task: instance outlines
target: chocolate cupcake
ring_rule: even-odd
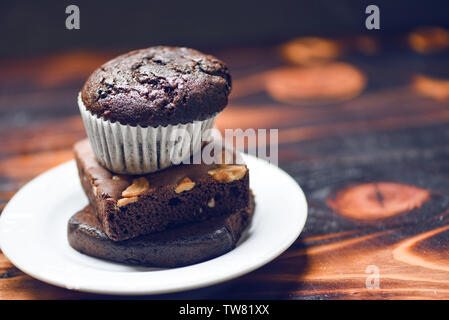
[[[77,100],[88,136],[96,157],[103,166],[116,173],[142,174],[161,170],[190,156],[201,148],[201,142],[208,139],[217,115],[226,106],[231,87],[231,79],[228,69],[224,63],[212,56],[203,54],[195,50],[186,48],[158,46],[131,52],[120,56],[106,63],[92,73],[84,85]]]

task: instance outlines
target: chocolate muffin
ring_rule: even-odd
[[[93,72],[84,85],[78,98],[78,102],[88,135],[96,156],[102,165],[117,173],[141,174],[160,170],[188,157],[200,148],[202,140],[207,140],[217,115],[226,106],[231,88],[231,77],[228,69],[223,62],[212,56],[187,48],[157,46],[124,54],[106,63]],[[177,161],[173,159],[173,150],[183,150],[183,154],[176,154]]]
[[[195,50],[186,48],[157,46],[131,52],[120,56],[106,63],[92,73],[86,82],[81,92],[81,98],[87,110],[96,115],[112,122],[117,121],[124,125],[151,127],[182,124],[210,118],[222,110],[226,105],[231,86],[231,79],[228,69],[224,63],[212,56],[203,54]]]

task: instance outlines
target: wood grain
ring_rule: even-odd
[[[438,91],[438,95],[425,95],[413,79],[418,74],[444,79],[449,77],[449,53],[422,56],[409,50],[385,47],[368,55],[345,48],[343,56],[328,58],[344,61],[366,75],[366,88],[357,96],[340,102],[319,100],[306,104],[299,101],[284,103],[268,92],[266,78],[275,70],[301,67],[286,65],[276,48],[233,49],[214,53],[229,63],[234,75],[234,89],[229,106],[218,119],[218,128],[279,128],[280,166],[292,175],[304,189],[309,203],[309,216],[305,230],[297,241],[279,258],[252,273],[216,286],[186,292],[144,298],[223,298],[344,299],[449,299],[449,120],[448,101],[438,81],[439,88],[430,88],[432,81],[425,83],[427,92]],[[75,103],[77,93],[88,73],[96,66],[117,53],[78,51],[36,58],[27,61],[17,60],[0,62],[0,135],[0,211],[18,189],[35,176],[73,157],[71,148],[74,142],[86,136]],[[101,296],[70,291],[45,284],[22,273],[0,254],[0,299],[52,299],[105,298]],[[372,265],[379,270],[379,288],[366,288]],[[295,73],[288,73],[292,78],[282,80],[296,83]],[[326,69],[326,60],[319,71]]]

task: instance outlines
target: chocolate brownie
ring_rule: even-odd
[[[82,102],[90,112],[113,122],[117,121],[123,125],[156,127],[160,125],[187,123],[197,120],[206,120],[219,112],[226,106],[231,87],[231,77],[227,67],[223,62],[214,57],[189,48],[158,46],[135,51],[119,56],[103,65],[91,74],[81,91]]]
[[[117,242],[110,240],[103,230],[92,207],[88,206],[73,216],[68,222],[68,239],[71,246],[75,249],[88,255],[113,261],[130,264],[157,267],[178,267],[192,264],[211,259],[221,255],[233,249],[250,220],[254,207],[254,202],[251,196],[249,206],[233,213],[210,219],[168,229],[161,232],[140,236],[136,238]]]
[[[163,230],[169,226],[179,224],[196,221],[237,211],[247,206],[249,197],[249,173],[246,165],[188,164],[177,165],[151,174],[136,176],[115,174],[102,167],[96,160],[88,140],[84,140],[77,143],[74,148],[81,183],[108,237],[115,241],[123,240],[150,233]]]

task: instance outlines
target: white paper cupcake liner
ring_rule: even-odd
[[[184,124],[153,127],[147,127],[123,125],[118,122],[111,122],[95,115],[86,109],[79,94],[78,104],[88,137],[96,157],[102,165],[113,172],[127,174],[143,174],[158,171],[178,163],[201,149],[202,141],[209,139],[208,134],[214,126],[216,115],[208,119]]]

